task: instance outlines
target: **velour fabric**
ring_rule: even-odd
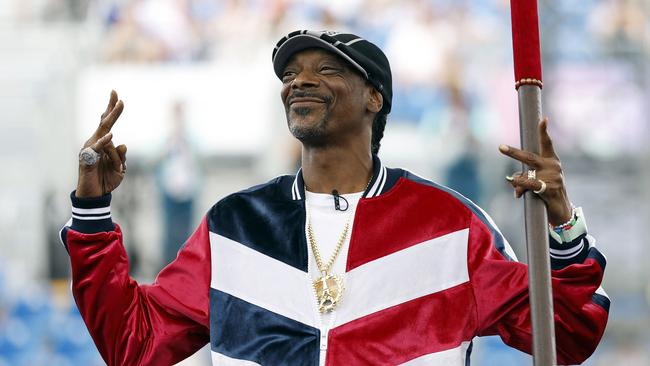
[[[77,304],[100,353],[108,365],[171,365],[185,358],[210,341],[212,351],[244,364],[252,362],[264,365],[318,365],[323,334],[318,328],[316,300],[306,300],[312,281],[307,272],[307,246],[305,234],[304,187],[297,176],[285,176],[226,197],[213,206],[171,264],[164,268],[151,286],[139,284],[128,275],[129,265],[119,225],[109,232],[97,225],[94,233],[79,232],[70,227],[63,231],[72,264],[72,290]],[[346,277],[357,295],[346,296],[356,307],[338,309],[341,320],[328,332],[327,353],[328,365],[394,365],[405,361],[435,359],[437,354],[452,355],[454,366],[463,365],[473,336],[498,335],[508,344],[527,353],[531,351],[531,333],[527,267],[515,261],[508,244],[488,216],[478,206],[448,188],[429,182],[404,170],[384,168],[376,158],[372,186],[359,201],[349,249]],[[573,248],[586,248],[586,255],[575,256],[552,274],[558,361],[562,364],[582,363],[595,349],[606,327],[610,302],[600,287],[607,262],[586,236],[583,241],[555,246],[555,253],[571,253]],[[282,284],[303,294],[298,300],[286,295],[281,302],[269,302],[269,285],[262,286],[256,276],[213,276],[230,263],[243,273],[254,270],[253,259],[291,274]],[[104,198],[75,211],[91,224],[107,214],[108,202]],[[228,240],[230,259],[220,256],[218,239]]]
[[[210,301],[211,349],[232,358],[252,361],[262,365],[314,365],[318,364],[320,331],[317,329],[251,304],[219,290],[210,289]]]
[[[294,201],[286,198],[277,191],[280,184],[274,183],[259,186],[231,195],[223,199],[212,208],[208,216],[210,231],[219,234],[303,271],[307,272],[307,246],[304,231],[305,219],[304,201]],[[281,177],[276,180],[289,179],[286,177]]]
[[[451,289],[415,299],[406,303],[358,319],[331,331],[327,365],[397,365],[427,354],[438,352],[457,347],[463,342],[472,339],[476,325],[471,285],[466,282]]]
[[[358,266],[433,238],[469,227],[469,210],[459,201],[443,191],[405,179],[401,178],[391,191],[378,197],[367,199],[359,202],[354,225],[358,229],[352,232],[350,248],[348,254],[347,271],[351,271]],[[445,212],[445,215],[432,215],[431,212]],[[408,207],[408,209],[396,211],[395,207]]]

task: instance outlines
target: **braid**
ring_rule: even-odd
[[[375,121],[374,119],[372,127],[371,146],[371,151],[374,155],[378,154],[379,149],[381,145],[380,144],[381,139],[383,138],[385,126],[387,121],[387,114],[380,112],[375,117]]]

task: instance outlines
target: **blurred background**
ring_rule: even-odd
[[[489,212],[511,242],[521,261],[526,261],[522,218],[523,202],[515,200],[502,177],[520,168],[504,159],[497,151],[498,143],[520,144],[512,61],[509,4],[507,0],[4,0],[0,1],[0,347],[0,365],[103,365],[76,309],[69,290],[69,261],[56,235],[70,215],[69,195],[76,183],[78,150],[97,125],[113,88],[125,102],[125,111],[114,129],[116,142],[129,145],[129,173],[113,198],[113,215],[123,228],[133,276],[142,282],[151,282],[160,268],[173,259],[176,251],[207,210],[222,196],[283,174],[294,173],[299,165],[299,146],[288,133],[279,96],[280,83],[271,70],[271,52],[277,40],[290,31],[303,28],[352,31],[383,47],[393,67],[395,97],[380,155],[388,166],[400,166],[459,190]],[[605,338],[587,365],[650,365],[650,273],[645,235],[650,216],[650,162],[648,110],[650,99],[650,0],[539,0],[544,72],[544,114],[550,116],[551,132],[563,161],[572,201],[584,208],[590,230],[609,260],[604,285],[613,300]],[[479,365],[529,365],[530,357],[504,346],[497,337],[477,340],[472,360]],[[208,365],[205,348],[182,365]]]

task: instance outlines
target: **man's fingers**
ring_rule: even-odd
[[[104,118],[100,124],[98,131],[101,133],[105,133],[109,132],[121,114],[123,110],[124,106],[123,101],[119,100],[115,105],[115,106],[108,115]]]
[[[91,147],[94,151],[98,152],[102,151],[107,144],[111,142],[113,135],[113,134],[109,132],[97,140]]]
[[[516,172],[510,175],[505,177],[506,180],[512,184],[514,183],[515,178],[518,178],[523,173],[519,172]]]
[[[117,94],[115,90],[111,90],[111,91],[108,104],[104,112],[101,116],[101,117],[100,121],[104,119],[111,111],[114,107],[118,100],[118,98]]]
[[[500,145],[499,149],[501,153],[521,162],[532,168],[536,168],[539,167],[541,158],[537,155],[533,153],[515,148],[511,146],[505,145]]]
[[[521,173],[518,172],[510,176],[507,176],[506,179],[515,189],[515,197],[518,198],[522,196],[524,192],[529,190],[534,191],[540,190],[542,187],[541,181],[538,179],[529,179]]]
[[[121,161],[121,168],[120,172],[124,174],[125,174],[127,169],[126,160],[126,152],[127,150],[126,145],[122,144],[117,147],[116,150],[118,154]]]
[[[547,130],[548,128],[548,119],[546,116],[539,124],[539,133],[541,152],[541,156],[544,157],[558,158],[553,146],[552,140]]]
[[[537,190],[541,188],[541,184],[539,180],[537,179],[527,179],[523,177],[520,176],[516,178],[515,179],[513,183],[516,187],[521,188],[525,190]]]
[[[505,177],[508,182],[513,186],[514,190],[514,197],[516,198],[520,198],[524,193],[526,189],[522,187],[519,186],[517,182],[522,174],[519,172],[516,173],[511,174],[513,175],[507,176]]]
[[[103,150],[108,156],[110,160],[110,163],[115,171],[120,172],[121,170],[122,163],[121,158],[118,153],[116,148],[112,142],[109,143],[105,145]]]
[[[126,145],[122,144],[118,146],[117,145],[116,149],[119,156],[122,164],[124,164],[126,161],[126,155],[127,149]]]

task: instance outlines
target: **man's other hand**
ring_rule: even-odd
[[[76,192],[77,197],[82,198],[97,197],[111,192],[119,186],[123,179],[126,173],[126,153],[127,149],[125,145],[114,146],[112,139],[113,135],[111,129],[123,111],[124,106],[123,101],[119,100],[116,91],[111,91],[109,102],[104,112],[101,116],[100,122],[97,129],[93,134],[85,143],[82,149],[89,147],[100,155],[99,161],[95,164],[89,165],[80,160],[79,165],[79,177]]]

